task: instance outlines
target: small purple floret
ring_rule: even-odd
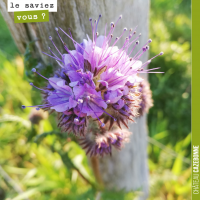
[[[32,68],[32,72],[36,72],[36,69],[34,68]]]

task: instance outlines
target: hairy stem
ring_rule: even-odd
[[[90,158],[91,164],[92,169],[96,180],[97,184],[99,188],[99,190],[102,190],[104,186],[103,183],[99,168],[99,161],[98,157],[94,156],[96,157],[92,157]]]

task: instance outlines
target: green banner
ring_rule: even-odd
[[[192,3],[192,150],[191,148],[192,154],[192,185],[192,200],[200,200],[200,195],[199,182],[200,178],[199,157],[200,135],[200,125],[199,121],[200,111],[200,77],[199,79],[200,72],[199,55],[200,39],[199,32],[199,28],[200,10],[199,12],[200,5],[200,1],[198,0],[193,0]]]
[[[23,23],[40,22],[48,22],[49,20],[49,11],[47,10],[39,10],[37,11],[26,11],[14,12],[14,22],[17,23]]]

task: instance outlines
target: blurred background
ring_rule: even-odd
[[[21,55],[17,49],[2,16],[0,14],[0,137],[0,200],[18,200],[22,199],[59,200],[66,199],[75,200],[92,200],[96,194],[93,174],[89,167],[85,153],[76,143],[75,138],[59,132],[56,126],[55,116],[29,109],[22,110],[21,105],[32,105],[39,104],[41,100],[40,92],[34,89],[29,85],[29,81],[33,78],[30,72],[31,66],[36,65],[37,61],[31,54],[31,44],[28,45],[25,55]],[[191,168],[190,164],[191,142],[191,32],[191,0],[185,0],[167,1],[165,0],[152,0],[151,3],[149,28],[150,28],[150,37],[153,41],[150,46],[150,53],[149,58],[154,56],[161,50],[165,55],[157,57],[149,68],[160,67],[164,74],[149,74],[149,80],[153,94],[154,107],[150,109],[148,117],[149,140],[148,149],[148,160],[150,176],[149,178],[150,190],[149,200],[187,200],[191,199]],[[125,193],[122,189],[122,191],[103,191],[101,199],[106,200],[114,199],[125,200],[133,199],[138,194],[134,192]],[[51,67],[47,65],[46,72],[51,73]],[[44,80],[37,78],[41,82]]]

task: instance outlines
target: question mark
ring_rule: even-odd
[[[44,20],[45,13],[42,13],[43,18]]]

